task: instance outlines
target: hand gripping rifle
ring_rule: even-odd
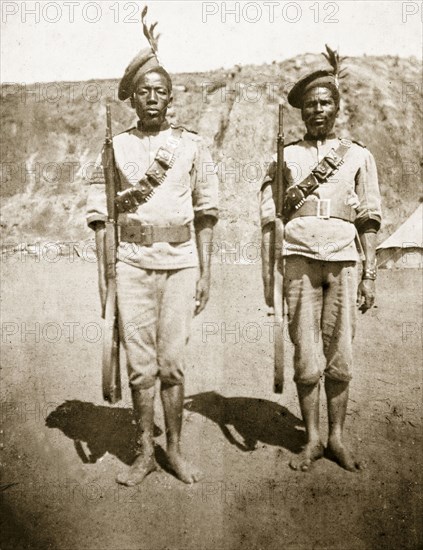
[[[283,289],[284,261],[282,256],[284,235],[284,227],[282,219],[282,215],[284,203],[284,183],[283,179],[284,157],[283,105],[284,104],[280,103],[278,117],[277,154],[277,165],[275,177],[275,184],[273,188],[274,193],[276,214],[274,227],[271,235],[270,248],[271,286],[273,290],[273,299],[275,320],[274,343],[274,392],[281,394],[283,390],[284,378],[285,346],[284,338],[285,320],[285,309]]]
[[[106,107],[106,135],[102,155],[102,160],[106,189],[108,219],[105,225],[105,239],[104,248],[107,286],[106,301],[104,311],[105,327],[103,343],[102,370],[103,399],[113,404],[121,399],[121,388],[119,354],[119,335],[116,278],[116,261],[118,237],[117,226],[117,212],[115,204],[116,189],[115,170],[115,163],[112,136],[111,111],[109,103]]]

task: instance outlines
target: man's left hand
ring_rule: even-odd
[[[370,279],[363,279],[358,286],[357,303],[361,312],[364,313],[373,307],[375,299],[375,295],[376,291],[375,286],[375,281]]]
[[[210,277],[207,275],[202,275],[197,282],[196,289],[196,305],[194,314],[197,315],[204,309],[207,303],[209,298],[210,282]]]

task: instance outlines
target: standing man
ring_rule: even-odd
[[[296,83],[288,95],[288,104],[300,110],[307,131],[303,139],[287,145],[284,154],[285,201],[283,214],[284,222],[284,293],[288,306],[289,334],[295,348],[294,361],[295,381],[306,431],[307,441],[305,448],[290,464],[293,469],[307,470],[312,462],[322,457],[325,449],[319,433],[319,411],[320,379],[323,375],[328,407],[329,433],[326,454],[347,470],[356,471],[362,467],[345,446],[343,431],[347,408],[349,385],[353,371],[352,345],[356,319],[356,301],[363,313],[373,307],[375,296],[376,262],[375,250],[376,234],[381,224],[381,208],[376,166],[373,156],[362,144],[337,138],[333,131],[340,100],[337,80],[330,71],[320,70],[306,76]],[[267,306],[272,306],[273,298],[270,293],[269,254],[271,229],[275,219],[274,190],[273,185],[275,166],[272,162],[260,192],[260,208],[262,232],[263,281]],[[363,262],[361,281],[357,281],[358,244]]]
[[[118,186],[121,190],[118,199],[120,235],[117,266],[117,288],[120,334],[125,349],[136,424],[136,459],[128,471],[118,475],[117,482],[130,486],[140,483],[156,466],[153,443],[155,380],[160,379],[160,393],[164,411],[167,441],[167,455],[170,467],[183,482],[192,483],[200,479],[201,473],[182,457],[180,447],[184,394],[184,354],[190,331],[191,317],[203,310],[209,298],[210,276],[210,251],[217,214],[218,181],[209,151],[200,137],[182,127],[170,125],[165,115],[172,101],[172,84],[170,76],[160,64],[153,48],[140,52],[127,68],[119,86],[118,95],[120,100],[129,100],[138,117],[137,125],[113,138]],[[106,194],[101,168],[90,187],[87,206],[87,223],[94,230],[98,255],[100,300],[104,306],[106,287],[104,257],[104,223],[107,219]]]

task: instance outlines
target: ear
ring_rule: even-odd
[[[173,101],[173,96],[171,92],[169,99],[169,103],[168,101],[167,107],[171,106],[171,105]]]
[[[135,103],[134,96],[133,93],[130,97],[130,103],[132,108],[135,109]]]

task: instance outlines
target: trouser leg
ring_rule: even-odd
[[[325,287],[323,299],[322,323],[323,348],[326,360],[325,377],[340,382],[348,382],[352,379],[353,363],[353,352],[352,347],[355,329],[356,319],[357,273],[356,262],[326,262],[324,269],[324,275]]]
[[[135,389],[140,388],[147,389],[154,386],[158,373],[157,356],[156,352],[158,316],[158,304],[157,291],[160,281],[160,275],[156,271],[139,268],[122,262],[117,262],[117,280],[120,336],[126,352],[129,383],[130,387]]]
[[[294,360],[294,382],[301,385],[315,385],[319,380],[324,370],[324,366],[320,334],[320,328],[323,298],[322,283],[322,262],[299,256],[288,256],[285,261],[284,288],[288,308],[289,328],[289,335],[295,347]]]
[[[161,280],[160,293],[161,291],[157,336],[157,359],[159,370],[159,377],[162,382],[169,385],[179,385],[184,383],[184,373],[186,348],[190,333],[190,328],[195,306],[195,287],[197,271],[194,267],[167,272]]]

